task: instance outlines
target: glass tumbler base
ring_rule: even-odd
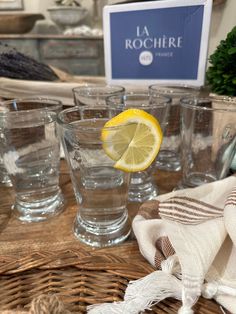
[[[214,176],[210,174],[205,174],[197,172],[189,174],[186,179],[184,179],[178,183],[175,189],[176,190],[184,189],[189,188],[194,188],[200,186],[204,184],[211,183],[217,180],[218,179]]]
[[[16,217],[18,219],[23,222],[41,222],[49,219],[55,216],[60,214],[63,211],[64,207],[64,198],[61,192],[61,190],[58,190],[57,193],[50,197],[48,197],[39,201],[28,202],[20,200],[16,198],[16,202],[13,206],[13,213]]]
[[[163,170],[166,171],[180,171],[181,169],[181,164],[179,155],[175,152],[165,150],[159,152],[155,165],[157,169]]]
[[[150,182],[149,183],[141,185],[134,185],[130,184],[128,195],[128,200],[131,202],[142,202],[152,200],[156,197],[158,196],[159,192],[157,187],[154,183]]]
[[[130,234],[131,230],[131,226],[129,218],[127,211],[119,221],[112,223],[108,225],[106,224],[98,226],[96,224],[92,225],[88,223],[81,218],[78,213],[74,223],[74,227],[73,231],[77,239],[86,244],[91,246],[100,248],[105,247],[116,245],[124,241]]]
[[[164,171],[174,171],[176,172],[181,170],[181,166],[179,161],[173,162],[165,162],[157,161],[156,164],[156,168]]]

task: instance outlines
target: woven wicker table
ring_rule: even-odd
[[[0,187],[0,270],[0,314],[3,310],[14,309],[27,309],[33,298],[43,294],[57,294],[69,311],[77,313],[86,313],[86,306],[90,304],[122,300],[128,280],[140,278],[154,270],[145,260],[140,253],[135,239],[133,235],[121,245],[104,249],[94,249],[80,243],[73,235],[72,226],[77,208],[66,163],[62,160],[61,169],[60,184],[67,201],[65,211],[59,216],[47,222],[34,224],[22,224],[11,216],[10,208],[14,198],[12,188]],[[155,177],[161,193],[165,193],[171,191],[180,178],[180,173],[157,172]],[[170,298],[152,308],[154,309],[146,313],[177,313],[180,303]],[[196,313],[208,314],[213,313],[222,313],[218,305],[212,301],[201,299],[195,307]],[[140,205],[136,204],[128,204],[130,219],[134,217]]]

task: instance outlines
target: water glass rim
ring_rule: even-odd
[[[142,104],[139,108],[138,106],[139,109],[146,108],[161,108],[171,103],[171,97],[170,97],[167,95],[156,95],[154,96],[149,93],[148,90],[145,93],[144,91],[138,92],[127,91],[122,95],[112,95],[107,97],[106,100],[109,108],[111,106],[112,108],[116,107],[116,104],[112,103],[112,100],[118,99],[118,100],[124,97],[128,97],[130,98],[134,97],[147,96],[152,102],[149,104]],[[157,103],[153,102],[153,97],[158,97],[160,100],[161,101]],[[123,108],[122,104],[121,102],[118,106],[117,104],[117,108]]]
[[[125,92],[125,88],[122,86],[121,85],[107,84],[106,83],[102,84],[101,83],[99,84],[90,84],[80,85],[73,88],[72,87],[72,92],[75,96],[77,94],[84,95],[88,95],[88,91],[93,91],[94,93],[103,95],[110,94],[108,91],[108,93],[104,91],[105,92],[99,92],[99,90],[103,88],[107,88],[109,89],[113,92],[112,93],[117,91],[117,93],[121,92]],[[111,90],[115,90],[116,91],[113,91]],[[83,90],[83,94],[82,92]]]
[[[72,123],[63,121],[63,116],[68,113],[73,112],[79,112],[79,108],[76,108],[76,106],[74,107],[62,110],[57,116],[56,119],[57,123],[62,127],[68,130],[78,130],[82,132],[97,132],[101,130],[101,129],[109,131],[114,130],[112,131],[117,130],[124,126],[134,125],[136,123],[125,123],[120,125],[108,127],[101,126],[97,127],[93,126],[77,125],[73,124]],[[90,119],[82,119],[77,121],[81,121],[92,120],[95,122],[95,120],[109,120],[109,118],[92,118]],[[93,109],[94,107],[90,108]]]
[[[236,98],[232,97],[224,96],[219,96],[197,97],[185,97],[181,98],[180,103],[181,106],[187,108],[196,110],[213,111],[232,112],[232,113],[236,112]],[[205,102],[212,102],[220,104],[222,104],[222,107],[209,107],[202,105]],[[231,107],[227,107],[230,106],[231,104]]]
[[[36,97],[17,98],[9,100],[3,101],[0,104],[0,114],[1,116],[14,115],[23,115],[36,113],[48,111],[56,111],[61,109],[63,104],[60,100],[46,97],[34,96]],[[20,103],[36,103],[47,104],[47,106],[44,106],[40,108],[35,108],[23,110],[15,110],[13,111],[5,110],[7,105],[14,104],[16,105]]]
[[[201,87],[196,86],[192,85],[163,85],[153,84],[148,87],[148,88],[151,93],[154,92],[167,95],[176,95],[178,96],[184,94],[190,94],[193,92],[197,93],[201,91]]]

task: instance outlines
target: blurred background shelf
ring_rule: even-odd
[[[104,64],[103,38],[96,36],[85,37],[77,36],[66,36],[57,33],[61,30],[58,30],[56,26],[51,20],[48,8],[56,4],[54,0],[22,0],[22,14],[41,14],[46,18],[43,20],[36,21],[35,26],[30,33],[20,35],[4,34],[0,34],[0,42],[6,43],[15,47],[25,54],[36,58],[36,60],[51,64],[73,75],[89,75],[104,76]],[[212,16],[208,55],[211,55],[221,40],[225,38],[227,34],[236,23],[236,17],[235,12],[236,4],[236,0],[214,0],[213,12]],[[79,0],[82,6],[88,10],[88,15],[80,23],[94,28],[98,26],[102,27],[102,8],[107,4],[111,4],[119,1],[111,0]],[[14,12],[10,11],[2,10],[1,14],[9,14]],[[46,54],[45,56],[45,50],[50,50],[50,57]],[[55,54],[53,57],[51,51],[54,48]],[[76,57],[73,50],[75,47]],[[15,13],[19,14],[19,10]],[[43,49],[43,54],[40,50]]]
[[[33,29],[34,26],[36,21],[40,20],[44,20],[44,16],[42,14],[24,13],[6,13],[4,14],[0,14],[0,34],[23,34],[29,32]]]
[[[26,34],[18,35],[5,35],[0,34],[0,42],[16,48],[18,51],[34,58],[38,61],[51,65],[73,75],[86,75],[103,76],[104,74],[104,60],[103,41],[103,37],[97,37],[93,36],[89,37],[81,36],[49,35]]]

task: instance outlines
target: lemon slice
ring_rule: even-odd
[[[104,126],[101,133],[101,139],[103,143],[103,149],[109,157],[115,161],[115,168],[129,172],[135,172],[144,170],[150,166],[159,152],[163,136],[160,125],[157,119],[143,110],[139,109],[128,109],[109,120]]]

